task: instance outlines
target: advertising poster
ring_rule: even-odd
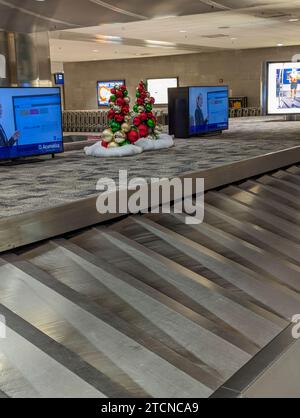
[[[269,63],[268,66],[268,114],[295,114],[300,113],[300,63],[291,62],[287,63],[280,62],[282,63]]]
[[[109,105],[109,101],[111,94],[111,90],[116,86],[125,84],[125,80],[112,80],[110,81],[98,81],[97,84],[97,94],[98,106],[107,106]]]

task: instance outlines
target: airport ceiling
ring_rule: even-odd
[[[250,0],[153,0],[46,0],[0,0],[0,28],[13,31],[28,32],[47,30],[53,30],[93,26],[110,23],[120,23],[145,20],[168,16],[181,16],[213,12],[220,10],[233,10],[243,8],[252,7],[258,4],[269,4],[282,2],[282,0],[264,0],[260,1]]]
[[[221,49],[239,49],[299,44],[300,34],[300,1],[264,0],[104,0],[0,0],[0,29],[23,32],[51,31],[50,37],[51,55],[52,61],[76,61],[99,60],[193,53]]]

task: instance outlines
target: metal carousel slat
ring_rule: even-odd
[[[213,192],[208,192],[206,195],[206,202],[209,204],[218,208],[243,222],[249,222],[257,225],[289,240],[298,244],[300,244],[300,228],[285,219],[283,219],[279,216],[275,215],[270,211],[250,207],[243,203],[242,203],[223,193]]]
[[[53,277],[27,262],[17,260],[13,260],[13,264],[4,265],[5,270],[13,270],[30,282],[30,290],[34,290],[34,294],[26,293],[26,287],[22,288],[23,293],[38,312],[42,310],[42,301],[48,301],[44,306],[46,320],[40,326],[45,332],[53,338],[61,338],[63,343],[95,367],[97,363],[102,373],[106,374],[109,378],[122,384],[127,391],[133,396],[160,396],[163,392],[167,396],[175,396],[175,391],[183,390],[183,397],[188,396],[189,391],[200,396],[205,396],[219,385],[222,380],[211,376],[208,368],[201,368],[201,361],[197,364],[177,353],[139,329],[118,317],[115,313],[79,294],[67,286],[53,279]],[[19,314],[24,316],[28,312],[22,310]],[[163,370],[165,378],[161,379],[160,374]],[[176,384],[168,383],[168,379],[172,379]],[[51,315],[51,325],[47,327]],[[202,384],[203,379],[207,385]]]
[[[299,210],[300,208],[300,195],[298,198],[295,194],[288,193],[274,187],[265,185],[252,180],[248,180],[248,181],[239,185],[240,188],[256,195],[262,198],[271,199],[275,200],[293,208]]]
[[[51,256],[58,260],[57,269],[53,274],[61,281],[68,285],[78,292],[82,292],[93,301],[101,306],[105,306],[112,314],[121,317],[128,325],[138,328],[141,335],[148,334],[191,362],[195,363],[195,367],[203,368],[203,379],[208,374],[207,379],[209,383],[215,386],[218,380],[214,382],[210,375],[218,379],[226,370],[215,370],[217,363],[211,361],[211,354],[206,353],[201,344],[210,344],[212,352],[218,344],[225,344],[228,349],[231,345],[204,328],[197,325],[155,299],[134,287],[129,282],[129,276],[126,284],[120,273],[104,267],[96,265],[89,255],[76,246],[60,240],[56,250],[52,250]],[[44,267],[51,257],[47,256],[31,261]],[[185,340],[192,340],[192,335],[195,335],[195,342],[191,342],[189,349],[184,348]],[[61,261],[69,273],[64,270],[63,277],[58,272]],[[58,254],[65,256],[61,260]],[[236,357],[240,350],[236,350]],[[198,334],[200,339],[196,342]]]
[[[221,192],[240,202],[252,208],[267,211],[272,210],[272,214],[279,216],[294,224],[296,229],[300,232],[299,223],[300,225],[300,217],[299,210],[290,207],[273,199],[259,196],[253,193],[242,190],[240,187],[230,186]]]
[[[300,176],[300,167],[295,165],[296,166],[293,166],[289,167],[286,171],[289,173],[294,174],[298,176]]]
[[[266,251],[221,230],[204,222],[200,225],[185,225],[185,219],[184,215],[171,213],[175,218],[181,222],[183,226],[179,233],[192,240],[201,243],[207,247],[244,265],[257,272],[276,280],[280,283],[300,292],[300,267],[285,260],[281,260],[273,254]]]
[[[93,243],[87,243],[87,236],[76,238],[76,243],[95,255],[94,263],[106,264],[108,262],[112,263],[109,267],[115,269],[115,259],[111,257],[111,250],[119,252],[118,267],[119,271],[115,273],[124,279],[124,272],[127,281],[126,273],[130,272],[130,280],[134,285],[155,296],[190,319],[206,328],[249,353],[254,353],[257,349],[255,344],[249,342],[248,338],[236,332],[233,328],[240,329],[243,316],[247,313],[247,323],[252,321],[252,316],[256,317],[260,315],[273,322],[280,327],[286,322],[268,312],[262,310],[246,301],[240,300],[224,289],[203,277],[164,257],[159,254],[155,253],[120,234],[108,231],[102,234],[98,231],[93,231],[92,238]],[[223,305],[228,297],[231,308],[228,317],[220,317],[224,312]],[[196,298],[189,286],[195,287],[201,297]],[[95,247],[97,242],[104,249],[100,249],[101,257]],[[243,332],[248,332],[246,327]],[[212,302],[216,298],[217,303]]]
[[[299,186],[288,181],[283,178],[279,177],[278,178],[274,176],[268,175],[266,175],[262,177],[257,179],[258,182],[264,184],[272,186],[284,191],[288,193],[295,194],[297,198],[298,196],[299,198],[300,190],[300,186]]]
[[[279,315],[287,319],[291,318],[299,308],[300,299],[299,295],[266,280],[266,278],[253,272],[249,269],[242,266],[237,263],[222,256],[171,231],[147,219],[134,217],[133,220],[144,228],[172,246],[182,253],[192,258],[223,277],[234,285],[239,286],[247,293],[255,299],[268,306]]]
[[[159,275],[169,283],[173,284],[197,303],[217,316],[217,321],[222,321],[239,331],[242,335],[240,337],[241,341],[243,335],[256,342],[264,345],[267,339],[282,326],[285,322],[261,310],[257,309],[253,305],[244,303],[229,292],[203,277],[185,269],[173,262],[161,257],[162,262],[160,264],[159,255],[115,233],[113,235],[104,234],[121,249],[129,253],[135,252],[134,257],[143,259],[142,263],[148,268],[155,272],[160,270]],[[259,325],[266,333],[262,339],[254,331]],[[267,328],[272,333],[267,335]],[[182,272],[178,275],[178,270]],[[275,323],[274,325],[270,321]]]
[[[268,251],[281,259],[288,260],[295,264],[300,265],[300,245],[293,242],[285,238],[259,226],[256,224],[245,221],[241,221],[227,213],[213,206],[206,203],[205,208],[205,221],[209,224],[227,232],[260,248]]]
[[[300,187],[300,179],[298,175],[291,173],[285,170],[280,170],[273,174],[273,177],[278,178],[292,184],[293,185],[298,188],[299,191]]]

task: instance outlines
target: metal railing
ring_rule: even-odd
[[[63,112],[63,128],[64,132],[100,132],[104,130],[108,125],[108,110],[83,111],[85,110],[68,110]],[[254,107],[248,107],[250,108],[232,109],[229,110],[229,118],[246,117],[252,117],[261,115],[261,109]],[[168,112],[166,108],[161,110],[157,110],[154,112],[158,120],[159,124],[164,126],[168,125]]]

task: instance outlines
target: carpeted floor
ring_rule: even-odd
[[[95,187],[98,180],[102,177],[118,178],[119,169],[127,169],[130,177],[141,176],[146,178],[155,177],[173,177],[181,173],[209,168],[300,145],[300,122],[285,122],[279,119],[246,118],[242,119],[231,120],[230,130],[221,135],[203,138],[177,139],[174,149],[158,152],[145,153],[138,156],[123,158],[98,159],[85,156],[82,150],[69,152],[58,156],[53,160],[47,158],[41,162],[10,166],[0,164],[0,217],[7,217],[33,210],[52,207],[76,200],[85,198],[96,193]]]

